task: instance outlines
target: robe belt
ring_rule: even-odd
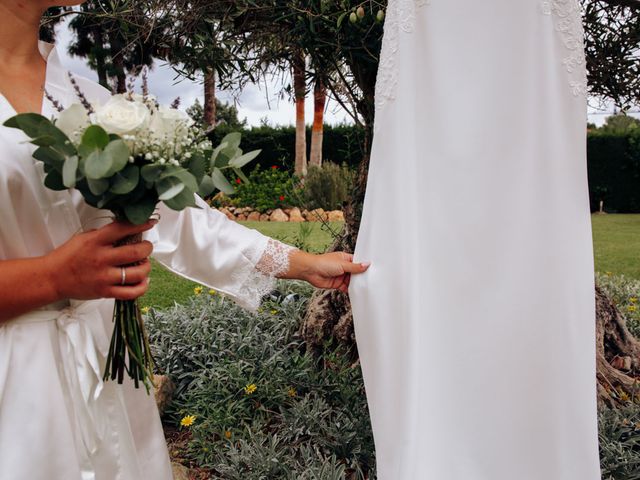
[[[5,326],[33,323],[55,322],[57,327],[63,374],[68,385],[67,389],[72,403],[85,452],[87,462],[97,451],[105,435],[108,414],[99,408],[98,399],[104,387],[102,376],[99,345],[90,326],[102,328],[102,317],[100,311],[101,300],[79,302],[71,300],[71,305],[61,310],[36,310],[8,322]],[[90,465],[84,465],[84,468],[92,469]]]

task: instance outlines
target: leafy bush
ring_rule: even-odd
[[[304,350],[303,342],[297,332],[312,289],[302,284],[289,284],[264,305],[263,309],[255,315],[246,312],[219,295],[203,293],[195,297],[186,305],[159,312],[151,312],[147,322],[158,370],[170,376],[177,386],[176,397],[164,420],[170,425],[178,426],[183,415],[196,415],[196,422],[189,429],[191,436],[186,456],[197,465],[212,470],[214,478],[252,480],[268,478],[289,479],[343,479],[347,473],[358,479],[373,478],[373,443],[360,369],[350,366],[346,356],[337,352],[324,358],[320,363]]]
[[[606,409],[601,412],[599,420],[601,467],[603,480],[640,480],[640,406],[637,405],[619,410]]]
[[[304,183],[304,196],[308,209],[321,208],[327,210],[334,210],[340,208],[344,202],[348,199],[353,183],[353,173],[346,165],[340,166],[334,163],[328,162],[319,167],[315,166],[310,167]]]
[[[242,207],[249,206],[260,212],[264,212],[270,209],[283,208],[293,204],[293,199],[296,195],[297,183],[297,179],[285,171],[274,165],[268,169],[261,169],[258,164],[255,169],[251,172],[248,178],[249,182],[244,182],[239,177],[236,181],[235,193],[232,202],[235,206]]]
[[[229,480],[256,480],[269,479],[302,480],[375,479],[375,456],[361,371],[351,366],[341,352],[327,353],[320,363],[304,351],[304,343],[298,333],[301,319],[312,291],[305,283],[282,283],[278,292],[271,297],[257,314],[250,314],[218,294],[200,293],[185,305],[149,314],[147,323],[158,371],[169,375],[177,387],[176,397],[165,415],[164,423],[176,428],[185,415],[196,415],[194,425],[182,428],[190,438],[187,449],[179,454],[198,466],[209,469],[213,478]],[[631,405],[621,410],[602,410],[599,415],[600,447],[603,480],[640,480],[640,405]],[[604,275],[599,277],[599,284],[616,299],[635,298],[639,282]]]

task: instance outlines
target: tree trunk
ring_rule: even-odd
[[[305,123],[305,107],[306,91],[305,68],[305,57],[302,51],[297,51],[294,55],[292,63],[294,90],[296,109],[296,121],[295,172],[297,176],[304,177],[307,172],[306,124]]]
[[[314,121],[312,129],[311,150],[309,164],[319,167],[322,165],[323,157],[323,138],[324,116],[324,111],[326,103],[326,88],[322,80],[318,79],[315,84],[314,91]]]
[[[596,291],[596,307],[597,321],[596,330],[598,394],[598,402],[600,406],[616,407],[625,404],[631,399],[639,400],[640,392],[640,342],[629,332],[624,319],[612,301],[597,286]]]
[[[217,116],[216,107],[216,88],[215,83],[216,79],[215,70],[209,67],[205,73],[204,88],[204,121],[207,126],[211,127],[215,127],[217,121],[216,116]]]
[[[93,30],[94,36],[96,69],[97,71],[99,84],[110,90],[111,86],[109,84],[105,56],[105,43],[103,29],[98,25],[96,25]]]
[[[126,73],[124,63],[124,53],[122,43],[118,37],[117,32],[113,31],[109,34],[110,48],[110,52],[115,73],[116,81],[116,93],[127,93],[126,78]]]

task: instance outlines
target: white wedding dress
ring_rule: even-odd
[[[172,474],[165,439],[153,395],[148,396],[144,388],[137,390],[130,383],[101,382],[112,327],[113,299],[82,302],[72,300],[43,308],[0,325],[0,480],[171,480]],[[188,209],[179,213],[160,205],[161,221],[145,236],[154,243],[154,257],[174,272],[225,293],[248,309],[256,308],[262,296],[273,287],[275,275],[288,269],[289,247],[230,221],[221,213],[211,209],[198,197],[199,209]],[[77,192],[54,192],[43,187],[42,168],[31,156],[34,148],[22,132],[0,126],[0,260],[42,256],[64,243],[74,234],[106,224],[108,213],[88,207]],[[53,46],[41,43],[41,51],[47,62],[46,90],[57,100],[67,106],[78,101]],[[110,96],[101,86],[79,77],[79,86],[91,102],[103,102]],[[16,112],[0,94],[0,125]],[[42,107],[44,116],[55,115],[53,107],[47,100]]]
[[[373,262],[368,273],[353,278],[350,289],[358,345],[371,414],[380,480],[600,480],[597,428],[594,272],[586,164],[586,79],[581,14],[577,0],[389,0],[376,95],[376,120],[368,187],[355,260]]]

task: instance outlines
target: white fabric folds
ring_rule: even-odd
[[[429,0],[389,0],[377,92],[377,112],[368,187],[355,259],[373,262],[367,273],[353,278],[350,287],[357,339],[374,432],[379,480],[600,480],[597,430],[594,271],[586,163],[586,83],[580,10],[577,0]]]

